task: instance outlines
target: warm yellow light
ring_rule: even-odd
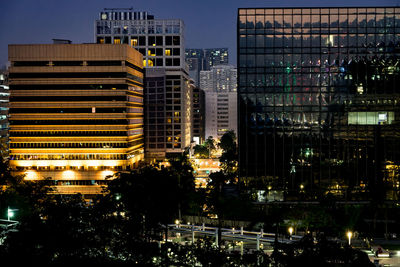
[[[50,162],[48,161],[37,161],[36,166],[41,167],[50,166]]]
[[[292,228],[294,227],[289,227],[288,230],[290,235],[292,235],[294,229]]]
[[[304,189],[304,185],[302,183],[300,186],[300,189]]]
[[[25,180],[33,180],[38,179],[38,175],[37,172],[36,172],[32,170],[29,170],[24,173],[25,175]]]
[[[347,234],[349,246],[351,245],[351,241],[352,235],[353,233],[350,231],[348,231]]]
[[[104,178],[108,177],[106,176],[110,176],[114,175],[114,172],[109,170],[106,170],[102,172],[103,179]]]
[[[92,160],[88,161],[87,165],[90,166],[96,167],[100,165],[100,161],[96,160]]]
[[[64,166],[65,168],[66,164],[67,166],[66,161],[62,160],[56,160],[58,161],[54,161],[53,165],[56,166]]]
[[[177,225],[181,223],[180,222],[177,218],[175,221],[176,226]]]
[[[70,166],[78,167],[78,168],[82,166],[82,164],[83,166],[82,161],[71,161],[70,164]]]
[[[352,236],[352,232],[351,231],[347,232],[348,239],[349,238],[353,237]]]
[[[67,171],[63,171],[62,174],[62,178],[65,179],[75,179],[76,177],[76,173],[74,171],[70,170],[65,170]]]

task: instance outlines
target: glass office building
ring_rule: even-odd
[[[400,141],[399,136],[400,74],[400,8],[395,7],[349,8],[246,8],[238,10],[237,38],[238,48],[239,167],[241,178],[254,178],[263,185],[283,191],[287,197],[298,196],[298,192],[311,191],[325,195],[330,193],[349,199],[358,199],[366,196],[389,199],[397,199],[399,185]]]

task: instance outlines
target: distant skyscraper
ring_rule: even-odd
[[[225,65],[229,64],[228,48],[212,48],[210,49],[204,49],[204,61],[205,59],[203,70],[209,70],[214,66],[221,65]]]
[[[143,54],[145,70],[145,147],[146,157],[150,160],[154,158],[162,159],[171,154],[180,153],[191,144],[191,98],[192,94],[189,84],[189,76],[185,61],[184,44],[184,22],[179,19],[157,19],[145,12],[134,12],[130,9],[104,9],[95,23],[95,39],[97,43],[129,44]]]
[[[202,144],[205,140],[205,92],[197,86],[195,86],[193,82],[191,85],[193,87],[192,92],[192,115],[193,113],[192,120],[192,135],[193,141],[197,143],[198,144]]]
[[[364,196],[397,199],[399,191],[398,173],[392,171],[400,167],[399,109],[400,59],[400,7],[338,7],[332,8],[253,8],[239,9],[237,29],[238,44],[239,168],[241,177],[256,178],[268,183],[272,189],[285,191],[286,197],[295,196],[301,191],[316,192],[320,195],[334,194],[338,196],[357,199],[359,192],[367,192]]]
[[[205,102],[206,106],[205,117],[206,117],[205,124],[205,137],[207,138],[211,136],[218,140],[226,131],[233,130],[237,134],[237,87],[236,83],[237,77],[237,70],[233,66],[225,65],[213,66],[210,71],[200,71],[200,86],[205,92]]]
[[[229,56],[227,48],[213,48],[209,49],[185,49],[185,56],[186,62],[189,66],[189,71],[191,78],[193,78],[197,87],[200,83],[200,71],[205,70],[210,70],[212,66],[223,65],[227,65],[229,62]]]
[[[45,44],[41,45],[9,45],[9,60],[12,65],[9,69],[10,103],[10,165],[13,171],[18,174],[25,173],[27,179],[41,179],[45,177],[51,177],[59,194],[80,193],[87,196],[101,192],[106,176],[135,167],[144,156],[143,119],[143,65],[142,55],[127,45],[69,44]]]

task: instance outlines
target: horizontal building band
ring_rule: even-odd
[[[9,112],[14,114],[17,113],[25,113],[29,114],[34,113],[93,113],[93,109],[89,107],[87,108],[11,108]],[[97,108],[96,106],[96,113],[122,113],[129,112],[129,109],[125,108]]]
[[[15,137],[24,136],[28,137],[30,136],[35,137],[39,137],[41,136],[46,137],[50,136],[51,137],[55,136],[59,137],[68,136],[74,136],[78,137],[89,136],[125,136],[127,135],[127,131],[110,130],[106,131],[102,130],[94,131],[64,131],[58,131],[54,130],[48,131],[50,130],[44,131],[46,130],[38,131],[21,131],[11,130],[10,133],[10,137]],[[136,128],[132,128],[135,126],[130,126],[130,129],[141,129],[143,125],[137,125]]]
[[[89,143],[83,142],[76,143],[72,142],[60,142],[54,139],[53,142],[43,142],[39,143],[25,142],[20,142],[10,141],[10,148],[123,148],[136,146],[142,143],[144,139],[138,139],[138,140],[126,142],[93,142]]]
[[[82,89],[80,90],[23,90],[13,91],[13,96],[63,96],[67,95],[72,96],[126,96],[128,91],[126,90],[128,89],[118,90],[105,89],[107,90],[100,89],[92,90],[86,90]],[[142,95],[134,92],[133,91],[130,95],[142,97]]]
[[[63,121],[57,120],[10,120],[10,125],[125,125],[128,123],[127,120],[104,120],[101,119],[97,120],[61,120]]]
[[[51,66],[55,67],[60,66],[69,66],[67,67],[74,66],[123,66],[123,63],[127,66],[141,72],[143,72],[143,68],[136,65],[127,61],[108,60],[100,60],[96,61],[14,61],[13,63],[13,67],[47,67]]]
[[[9,79],[15,79],[38,78],[128,78],[138,82],[143,83],[143,79],[126,72],[61,72],[36,72],[38,73],[28,72],[22,73],[18,72],[14,72],[9,74]]]
[[[100,120],[98,119],[106,120],[129,119],[143,119],[143,114],[139,113],[66,113],[62,112],[60,113],[20,113],[12,114],[12,120],[25,120],[28,118],[31,120],[70,120],[81,119]]]
[[[86,84],[79,84],[75,83],[71,84],[66,84],[61,84],[16,84],[10,85],[10,88],[12,88],[12,90],[29,90],[27,91],[36,90],[91,90],[105,90],[109,89],[114,90],[129,90],[130,85],[126,84],[92,84],[94,83]],[[142,88],[135,88],[138,90],[142,91]]]
[[[140,99],[142,98],[138,98],[127,95],[125,96],[118,96],[112,95],[114,96],[75,96],[65,95],[63,96],[26,96],[28,97],[20,96],[10,96],[10,101],[15,102],[38,102],[67,101],[129,101],[134,102],[142,100]]]
[[[127,158],[127,154],[115,154],[111,153],[103,154],[88,154],[84,153],[62,154],[25,154],[27,153],[21,154],[13,154],[11,151],[10,155],[10,159],[11,161],[16,160],[126,160]],[[13,164],[12,162],[9,163]]]

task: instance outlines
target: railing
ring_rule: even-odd
[[[221,228],[221,238],[237,240],[251,242],[256,242],[256,249],[259,250],[261,243],[267,243],[272,244],[276,241],[280,243],[290,243],[297,240],[299,240],[304,236],[296,235],[289,235],[289,239],[284,236],[277,236],[280,238],[275,238],[275,233],[265,233],[262,228],[259,232],[254,231],[250,231],[244,230],[242,226],[240,229]],[[218,234],[219,228],[202,225],[178,224],[169,224],[168,227],[171,231],[178,232],[182,232],[191,233],[192,237],[192,242],[194,242],[195,234],[207,235],[215,237],[215,243],[218,244]]]

